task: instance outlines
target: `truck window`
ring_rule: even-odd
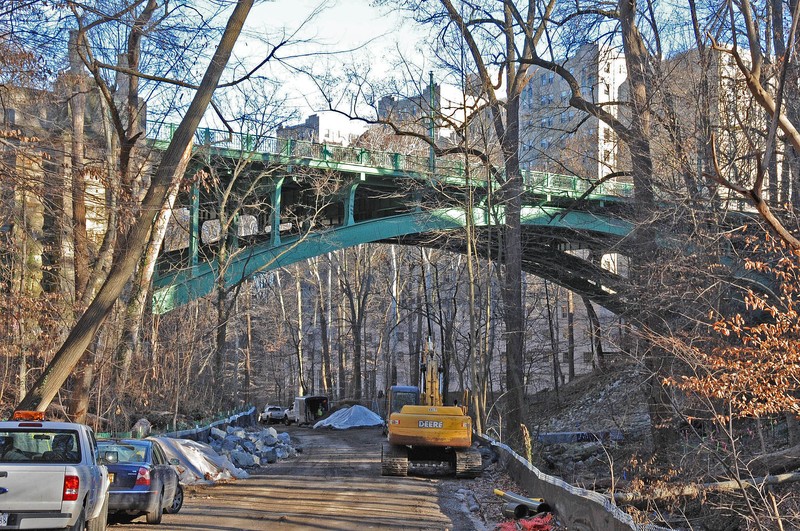
[[[56,430],[19,428],[0,431],[0,462],[43,462],[69,464],[76,464],[81,462],[81,450],[78,433],[72,430]]]

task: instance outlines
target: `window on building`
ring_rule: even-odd
[[[562,361],[565,362],[569,362],[569,352],[564,352],[562,355]]]
[[[568,101],[570,97],[570,92],[567,90],[565,90],[561,92],[561,101],[562,103]]]
[[[396,334],[397,341],[401,342],[404,341],[404,332],[400,331],[397,331]]]
[[[546,73],[542,73],[540,77],[541,81],[541,85],[544,86],[547,84],[547,75]]]
[[[603,140],[606,142],[611,142],[612,140],[612,134],[611,129],[607,128],[606,127],[603,131]]]
[[[546,139],[542,139],[540,142],[540,148],[543,149],[547,149],[549,145],[548,140]]]
[[[583,359],[584,363],[591,363],[593,360],[593,353],[590,351],[584,351],[583,354]]]

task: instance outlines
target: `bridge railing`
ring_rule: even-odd
[[[199,128],[195,134],[195,144],[239,151],[244,151],[292,159],[306,159],[358,165],[425,175],[430,175],[430,159],[425,156],[368,150],[356,147],[321,144],[308,141],[207,128]],[[585,194],[591,187],[590,181],[571,175],[525,170],[522,175],[526,190],[535,193],[550,194],[555,193],[575,197]],[[592,189],[591,196],[631,197],[633,192],[631,183],[605,182]],[[464,179],[465,171],[463,161],[439,157],[436,161],[436,175]],[[151,140],[169,142],[177,129],[177,124],[148,121],[146,137]],[[487,180],[488,170],[481,164],[470,165],[470,177],[479,180]]]

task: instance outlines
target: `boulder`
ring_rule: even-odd
[[[240,427],[232,426],[228,426],[227,429],[227,434],[232,435],[243,439],[247,436],[246,430]]]
[[[144,438],[150,435],[152,427],[151,423],[145,418],[141,418],[135,423],[131,429],[132,436],[139,439]]]
[[[252,467],[256,466],[256,462],[253,455],[249,453],[239,450],[233,450],[230,454],[231,459],[235,466],[241,468],[245,468]]]
[[[241,438],[233,435],[228,435],[222,442],[221,446],[223,450],[233,450],[237,448],[240,444],[242,440]]]
[[[273,448],[269,448],[259,453],[261,463],[273,463],[277,462],[278,458],[276,450]]]

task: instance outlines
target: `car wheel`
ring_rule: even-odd
[[[148,511],[146,514],[146,520],[147,524],[156,525],[161,523],[163,512],[163,489],[159,494],[157,502],[155,507],[153,511]]]
[[[108,507],[109,497],[107,493],[106,495],[101,510],[97,517],[88,521],[86,525],[86,531],[105,531],[107,527],[108,513]]]
[[[179,483],[178,485],[171,505],[165,509],[165,512],[169,514],[174,514],[178,513],[181,508],[183,504],[184,498],[184,492],[182,487]]]
[[[77,520],[72,526],[67,529],[70,531],[84,531],[85,525],[85,512],[83,507],[82,507]]]

